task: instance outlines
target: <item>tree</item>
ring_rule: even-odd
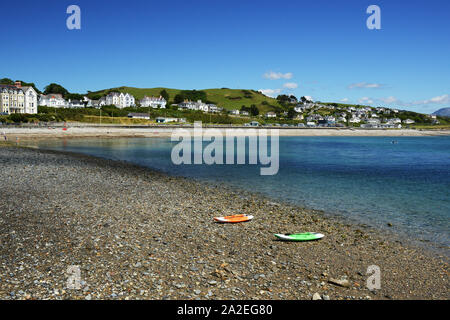
[[[296,113],[294,109],[295,108],[289,108],[287,116],[288,119],[293,119]]]
[[[289,96],[282,94],[284,95],[278,95],[276,99],[280,102],[285,102],[289,100]]]
[[[184,98],[189,100],[194,101],[200,100],[205,101],[207,100],[207,96],[206,92],[202,91],[192,90],[183,90],[182,92],[181,90],[181,95],[185,97]]]
[[[253,116],[258,116],[259,114],[259,109],[255,106],[257,105],[252,104],[250,108],[250,114]]]
[[[4,78],[0,79],[0,84],[5,85],[14,85],[15,83],[14,81],[8,78]]]
[[[185,96],[181,94],[177,94],[176,96],[175,94],[174,101],[177,104],[181,103],[185,100]]]
[[[165,89],[164,88],[161,92],[160,90],[160,94],[168,103],[169,99],[169,95]]]
[[[304,103],[311,100],[309,100],[309,99],[304,96],[302,96],[301,99],[302,102]]]
[[[76,100],[83,101],[83,95],[75,93],[68,93],[70,94],[66,94],[65,98],[68,99],[72,100]]]
[[[241,112],[244,111],[250,112],[250,108],[249,108],[244,105],[242,105],[240,110]]]
[[[70,92],[60,85],[55,83],[52,83],[45,87],[44,92],[45,95],[50,94],[61,94],[63,97],[70,93]]]

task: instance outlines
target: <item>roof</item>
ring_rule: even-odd
[[[42,94],[41,97],[42,98],[48,98],[46,99],[53,98],[57,98],[61,99],[63,98],[61,94],[55,94],[51,93],[46,95]]]
[[[151,116],[147,113],[130,113],[129,112],[128,117],[149,117]]]
[[[167,101],[163,98],[161,97],[157,98],[159,97],[154,97],[144,96],[144,98],[140,101],[144,100],[159,101]]]
[[[4,89],[11,90],[21,91],[23,92],[22,88],[19,88],[14,85],[8,85],[0,84],[0,89]]]

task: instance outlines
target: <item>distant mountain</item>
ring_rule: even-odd
[[[450,108],[442,108],[438,110],[433,113],[433,115],[435,115],[445,117],[450,117]]]

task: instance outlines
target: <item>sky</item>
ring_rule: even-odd
[[[446,0],[337,0],[291,1],[241,0],[130,0],[126,1],[104,0],[25,0],[21,1],[2,1],[0,8],[0,76],[35,83],[41,90],[51,82],[61,84],[71,92],[82,93],[120,86],[130,86],[143,88],[162,87],[183,89],[232,88],[262,90],[266,95],[292,94],[298,97],[310,95],[315,101],[338,102],[393,107],[427,113],[450,106],[450,1]],[[66,12],[69,5],[79,5],[81,12],[81,30],[69,30],[65,22],[71,15]],[[378,5],[380,9],[381,29],[369,29],[365,23],[372,14],[365,12],[370,5]]]

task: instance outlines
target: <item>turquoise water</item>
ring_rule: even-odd
[[[385,228],[388,223],[394,226],[389,229],[415,240],[423,240],[438,246],[449,246],[450,188],[450,136],[438,137],[280,137],[280,169],[276,176],[259,176],[260,165],[173,165],[170,157],[173,144],[168,138],[151,138],[95,139],[40,142],[39,147],[77,152],[113,159],[124,160],[173,174],[218,183],[222,183],[252,192],[258,192],[275,199],[296,204],[301,206],[325,211],[329,214],[342,216],[352,220],[372,226]],[[399,141],[392,145],[392,140]]]

